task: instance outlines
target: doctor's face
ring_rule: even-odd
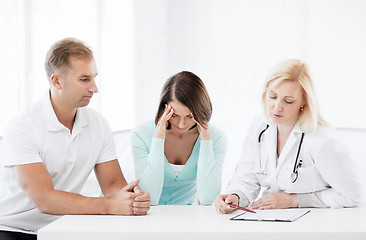
[[[301,86],[298,82],[289,81],[285,80],[274,80],[269,85],[267,90],[266,99],[267,110],[271,119],[275,124],[280,125],[295,125],[299,118],[301,113],[300,108],[305,105],[305,100],[303,96],[303,90]]]

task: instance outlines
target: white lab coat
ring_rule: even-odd
[[[263,195],[274,192],[301,193],[312,193],[316,192],[318,197],[326,206],[333,207],[351,207],[360,205],[362,200],[362,183],[354,163],[350,157],[347,149],[333,137],[330,129],[319,125],[311,132],[305,133],[299,157],[303,161],[302,165],[298,170],[298,179],[292,184],[291,176],[294,166],[302,132],[298,124],[294,126],[278,159],[278,163],[276,167],[277,152],[277,126],[270,121],[267,121],[265,117],[261,116],[254,121],[244,142],[242,150],[242,155],[238,163],[232,179],[228,185],[228,192],[232,192],[241,191],[252,203],[258,196],[262,186],[264,190]],[[258,142],[260,132],[266,128],[269,123],[269,127],[262,135],[260,145]]]

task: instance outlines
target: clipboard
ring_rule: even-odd
[[[256,213],[244,212],[238,215],[231,218],[229,219],[231,220],[248,221],[261,221],[282,222],[292,222],[298,219],[306,214],[310,212],[310,210],[306,209],[302,209],[296,208],[298,209],[280,209],[260,210],[256,210],[255,209]]]

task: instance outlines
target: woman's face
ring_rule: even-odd
[[[184,133],[188,132],[191,127],[195,125],[195,120],[194,122],[192,113],[187,106],[183,105],[182,103],[175,99],[168,103],[171,107],[172,107],[174,111],[172,116],[169,121],[171,124],[172,130],[176,131],[178,133]]]
[[[301,113],[300,108],[305,105],[305,100],[303,96],[303,90],[300,83],[291,81],[283,80],[274,80],[269,84],[266,96],[267,108],[270,117],[273,122],[278,125],[293,125],[297,122],[299,118]]]

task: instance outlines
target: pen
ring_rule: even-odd
[[[254,211],[243,207],[237,206],[239,205],[234,205],[229,203],[228,205],[233,208],[242,210],[253,213],[257,213]]]

